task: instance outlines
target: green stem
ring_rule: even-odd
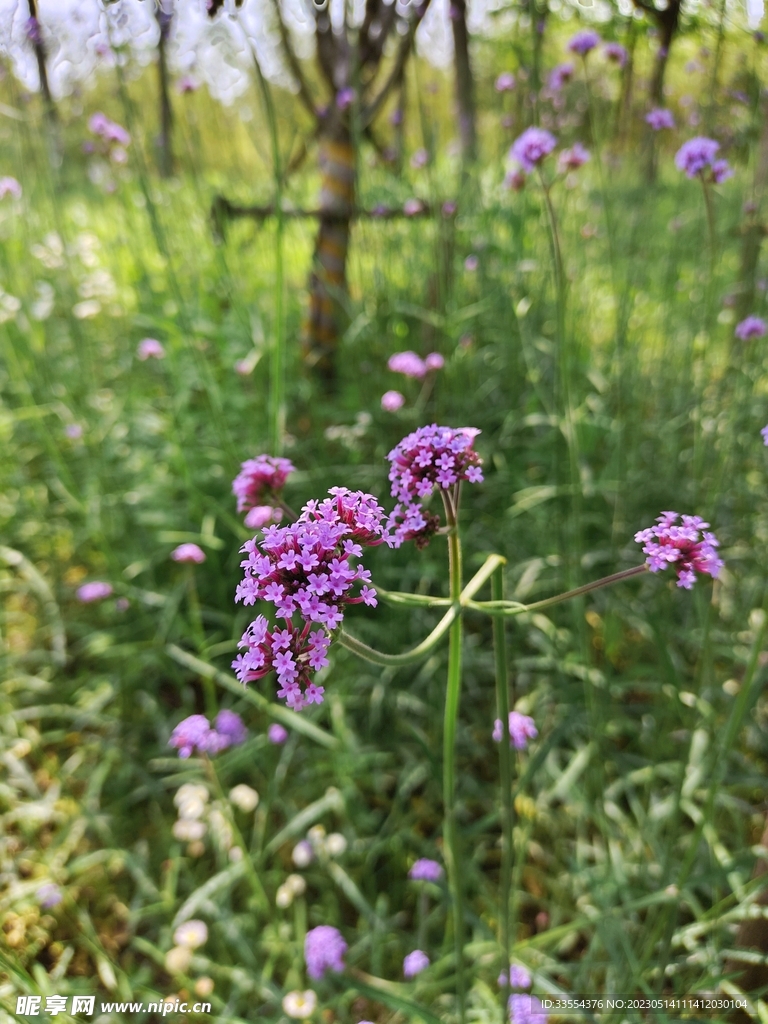
[[[375,664],[391,667],[410,664],[422,659],[430,653],[451,626],[462,608],[481,588],[488,580],[498,566],[504,564],[506,560],[500,555],[491,555],[459,595],[435,628],[420,644],[408,651],[398,654],[388,654],[377,650],[350,635],[341,629],[336,637],[340,644],[359,656]]]
[[[527,605],[509,601],[499,601],[483,602],[461,601],[462,608],[484,612],[488,615],[513,617],[525,613],[541,610],[570,599],[578,597],[595,590],[644,574],[649,568],[644,564],[602,578],[558,595]]]
[[[500,747],[501,821],[502,829],[502,855],[500,887],[500,942],[504,959],[503,969],[507,980],[501,990],[502,1023],[507,1021],[507,1007],[510,991],[509,983],[511,922],[510,917],[510,896],[513,847],[514,809],[512,799],[512,774],[510,750],[508,671],[504,620],[498,616],[493,623],[495,662],[497,711],[502,724],[502,736]],[[491,578],[492,596],[494,602],[503,602],[503,567],[499,566]]]
[[[453,935],[457,975],[458,1016],[460,1024],[465,1022],[465,983],[463,961],[463,900],[462,873],[455,805],[455,780],[456,740],[461,685],[462,629],[462,618],[457,615],[451,624],[449,638],[449,656],[443,736],[443,792],[444,814],[443,836],[449,886],[452,898]],[[458,605],[461,598],[462,582],[461,548],[455,506],[446,493],[444,500],[448,525],[451,529],[448,538],[449,553],[450,597]]]

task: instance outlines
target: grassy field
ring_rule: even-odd
[[[36,99],[26,101],[6,78],[0,173],[19,178],[24,196],[0,202],[0,534],[1,644],[0,1019],[12,1021],[18,995],[96,995],[101,1021],[152,1017],[99,1008],[99,1003],[207,999],[217,1021],[281,1021],[287,992],[317,991],[316,1022],[460,1021],[459,975],[465,976],[467,1021],[504,1020],[500,766],[491,618],[467,610],[456,749],[456,806],[464,898],[463,970],[456,964],[449,884],[408,880],[417,857],[445,862],[441,784],[447,643],[414,666],[379,668],[334,644],[322,704],[294,715],[275,697],[274,675],[241,689],[229,667],[251,611],[233,603],[242,543],[249,537],[230,490],[241,461],[267,450],[276,305],[276,224],[238,221],[217,244],[208,218],[212,197],[269,202],[271,175],[257,91],[242,120],[200,94],[176,98],[179,174],[164,182],[153,169],[151,83],[102,81],[98,91],[63,106],[62,166],[53,168]],[[672,75],[677,123],[700,110],[701,124],[658,134],[656,180],[648,181],[642,95],[623,142],[615,135],[616,74],[594,63],[589,92],[580,70],[566,92],[561,142],[583,141],[593,159],[550,190],[565,274],[558,291],[544,194],[534,175],[520,193],[503,188],[506,149],[520,129],[501,129],[498,118],[516,103],[480,81],[485,155],[465,183],[451,149],[450,80],[420,65],[408,123],[409,153],[425,145],[430,163],[397,176],[361,151],[360,204],[458,201],[458,216],[356,224],[349,270],[348,328],[339,347],[339,389],[329,396],[301,363],[300,333],[315,224],[291,220],[283,233],[287,433],[283,452],[297,467],[284,492],[294,509],[336,485],[371,491],[390,509],[387,452],[423,423],[478,427],[486,482],[464,487],[461,527],[467,579],[492,552],[503,556],[506,597],[530,603],[644,561],[633,535],[666,509],[704,516],[719,537],[725,570],[685,592],[668,572],[632,580],[506,624],[511,707],[534,718],[539,738],[512,757],[512,894],[508,914],[513,961],[531,971],[535,994],[738,995],[739,972],[767,953],[738,953],[738,927],[759,904],[761,879],[751,879],[766,815],[765,578],[768,373],[764,339],[734,340],[741,314],[765,315],[768,269],[759,261],[751,307],[740,309],[753,272],[743,270],[744,232],[760,217],[759,106],[727,98],[764,58],[737,40],[721,76],[723,104],[707,110],[711,65],[691,36],[679,45],[703,70]],[[381,588],[447,597],[447,540],[437,536],[425,550],[374,548],[364,562]],[[415,646],[439,620],[439,610],[384,602],[348,612],[349,632],[388,653]],[[180,760],[167,741],[180,719],[227,707],[243,715],[249,740],[214,757]],[[736,176],[710,189],[711,223],[701,185],[674,168],[674,151],[696,132],[721,139]],[[102,108],[134,134],[125,167],[82,153],[88,115]],[[305,975],[304,934],[320,924],[341,929],[347,969],[314,983]],[[445,356],[432,388],[389,372],[386,359],[402,349]],[[203,839],[178,839],[176,796],[189,783],[206,788]],[[204,920],[208,939],[189,956],[169,957],[179,924]],[[311,160],[288,187],[295,206],[311,204],[318,182]],[[111,583],[112,597],[89,605],[76,600],[77,587],[94,579]],[[183,541],[202,546],[205,564],[179,565],[168,556]],[[402,959],[417,947],[431,958],[427,970],[404,981]],[[226,796],[241,783],[259,792],[258,807],[245,812]],[[136,347],[145,336],[161,340],[166,358],[138,360]],[[297,867],[294,847],[318,827],[311,863]],[[278,97],[284,146],[294,133],[289,97]],[[395,387],[407,397],[399,413],[382,411],[380,396]],[[287,742],[268,741],[271,722],[288,725]],[[278,890],[296,873],[306,884],[278,900]],[[502,68],[513,49],[496,48],[488,59]],[[42,886],[55,884],[60,901],[48,907]]]

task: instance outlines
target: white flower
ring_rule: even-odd
[[[185,973],[190,965],[192,957],[192,950],[184,946],[175,946],[166,954],[164,962],[166,970],[171,974],[180,974]]]
[[[323,826],[318,824],[310,828],[307,833],[307,838],[315,850],[319,852],[323,851],[325,846],[325,841],[326,831]]]
[[[173,836],[180,841],[185,841],[190,842],[202,839],[208,829],[205,823],[194,819],[181,818],[173,824],[172,832]]]
[[[285,909],[289,907],[293,900],[294,894],[289,886],[285,882],[278,887],[275,899],[276,905],[278,908]]]
[[[295,865],[300,868],[307,867],[312,861],[314,856],[314,852],[310,843],[305,840],[301,840],[294,848],[292,852],[292,859]]]
[[[347,850],[347,840],[341,833],[332,833],[326,838],[325,847],[329,856],[334,857],[342,855]]]
[[[257,806],[259,802],[259,795],[257,791],[244,784],[239,784],[232,789],[229,794],[230,801],[239,809],[246,813],[252,812]]]
[[[174,941],[178,947],[183,947],[192,951],[207,942],[208,934],[207,925],[202,920],[193,919],[185,922],[178,926],[174,933]]]
[[[283,1011],[290,1017],[298,1019],[304,1019],[310,1017],[315,1011],[317,1004],[317,998],[316,993],[312,990],[307,990],[303,992],[295,991],[287,993],[282,1002]]]
[[[197,996],[206,997],[212,993],[214,989],[214,982],[210,977],[204,976],[197,980],[194,986],[194,991]]]
[[[174,804],[179,807],[188,802],[193,801],[198,801],[204,804],[209,800],[209,794],[207,788],[203,785],[191,783],[185,783],[179,789],[174,797]]]
[[[294,896],[304,895],[306,889],[306,882],[304,878],[297,874],[290,874],[287,878],[284,884],[289,888]]]

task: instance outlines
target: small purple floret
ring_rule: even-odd
[[[509,725],[510,745],[519,750],[525,749],[529,739],[535,739],[538,734],[533,718],[512,710],[509,714]],[[502,720],[496,718],[492,735],[495,742],[501,742],[503,735]]]
[[[429,957],[422,951],[417,949],[405,957],[403,963],[403,973],[405,978],[411,978],[423,971],[430,963]]]

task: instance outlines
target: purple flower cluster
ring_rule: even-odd
[[[304,951],[307,973],[313,980],[320,980],[327,970],[341,972],[346,968],[342,958],[348,947],[340,932],[334,926],[322,925],[312,929],[306,934]]]
[[[753,315],[749,315],[735,327],[735,335],[739,340],[746,341],[765,336],[767,328],[766,323],[762,318]]]
[[[22,188],[19,182],[13,177],[8,176],[0,178],[0,199],[4,199],[7,194],[16,199],[20,199],[22,194]]]
[[[272,526],[265,528],[261,544],[254,538],[240,549],[249,556],[241,562],[245,577],[237,588],[235,600],[249,606],[262,599],[274,603],[277,617],[286,621],[286,628],[269,630],[266,618],[258,616],[243,634],[239,645],[247,649],[231,664],[242,683],[258,679],[274,668],[280,685],[277,696],[285,698],[288,706],[298,711],[308,703],[322,703],[323,688],[313,684],[310,673],[326,666],[331,634],[343,621],[343,605],[362,603],[376,607],[376,591],[368,586],[371,574],[361,565],[353,566],[350,560],[362,556],[362,546],[376,546],[384,540],[384,511],[372,495],[339,487],[330,489],[331,498],[306,503],[297,522],[284,527]],[[301,628],[295,628],[291,618],[297,611],[304,620]],[[359,596],[351,596],[353,585],[362,584]],[[312,623],[321,627],[310,632]]]
[[[122,126],[108,118],[103,112],[98,112],[93,114],[89,120],[88,125],[90,131],[101,138],[109,145],[114,144],[123,147],[128,146],[131,141],[131,136]]]
[[[516,711],[510,711],[508,720],[510,741],[510,745],[519,750],[525,749],[529,739],[534,739],[539,735],[533,719]],[[501,742],[503,735],[502,719],[495,719],[492,737],[495,742]]]
[[[558,163],[559,169],[564,172],[576,170],[591,159],[591,154],[578,140],[571,148],[561,151]]]
[[[682,145],[675,156],[675,163],[678,169],[683,171],[690,179],[702,174],[709,166],[712,182],[719,184],[731,177],[734,172],[726,160],[715,158],[720,146],[716,141],[705,137],[696,137],[689,140]]]
[[[266,494],[274,495],[281,490],[290,474],[296,469],[288,459],[261,454],[257,458],[247,460],[241,464],[241,471],[232,483],[232,490],[237,499],[237,511],[241,512],[262,504],[262,500]]]
[[[604,46],[603,52],[607,59],[615,62],[622,68],[625,66],[628,59],[628,53],[625,47],[621,44],[617,42],[607,42]]]
[[[403,963],[403,973],[405,978],[410,978],[422,972],[430,963],[429,958],[422,950],[416,949],[405,957]]]
[[[543,129],[535,127],[529,127],[514,142],[509,152],[509,157],[518,162],[526,173],[531,173],[544,157],[551,153],[557,143],[555,136]]]
[[[559,92],[566,83],[573,77],[575,70],[573,63],[569,62],[565,62],[558,65],[553,68],[548,77],[547,86],[550,92],[554,93]]]
[[[510,1024],[547,1024],[548,1016],[541,1002],[536,996],[519,993],[510,995],[508,1006]]]
[[[181,721],[174,729],[168,744],[178,749],[180,757],[187,758],[196,750],[200,753],[215,754],[231,746],[243,743],[247,737],[247,731],[241,718],[234,712],[225,709],[219,712],[213,729],[204,715],[192,715]]]
[[[567,48],[570,52],[574,53],[582,57],[586,57],[591,50],[598,46],[601,40],[597,32],[590,30],[584,30],[575,34],[568,43]]]
[[[498,978],[498,982],[499,986],[503,986],[508,983],[511,988],[527,988],[531,987],[532,981],[530,973],[523,967],[514,964],[510,964],[509,976],[505,970],[501,972]]]
[[[674,129],[676,126],[672,112],[664,108],[654,108],[646,114],[645,121],[655,132],[664,129]]]
[[[673,564],[678,577],[677,587],[691,589],[698,573],[707,574],[715,578],[724,564],[715,551],[719,544],[714,534],[706,531],[709,526],[700,516],[681,515],[673,511],[666,511],[656,518],[658,525],[636,532],[635,541],[644,545],[643,552],[648,556],[646,563],[651,572],[657,572]],[[682,525],[676,525],[681,517]]]
[[[94,581],[83,584],[77,591],[77,599],[82,603],[90,603],[108,598],[113,592],[113,588],[109,583],[101,581]]]
[[[393,354],[389,359],[387,364],[389,370],[400,373],[408,377],[419,379],[424,378],[428,372],[442,369],[444,365],[444,359],[442,355],[435,352],[428,354],[424,360],[415,353],[409,350]]]

